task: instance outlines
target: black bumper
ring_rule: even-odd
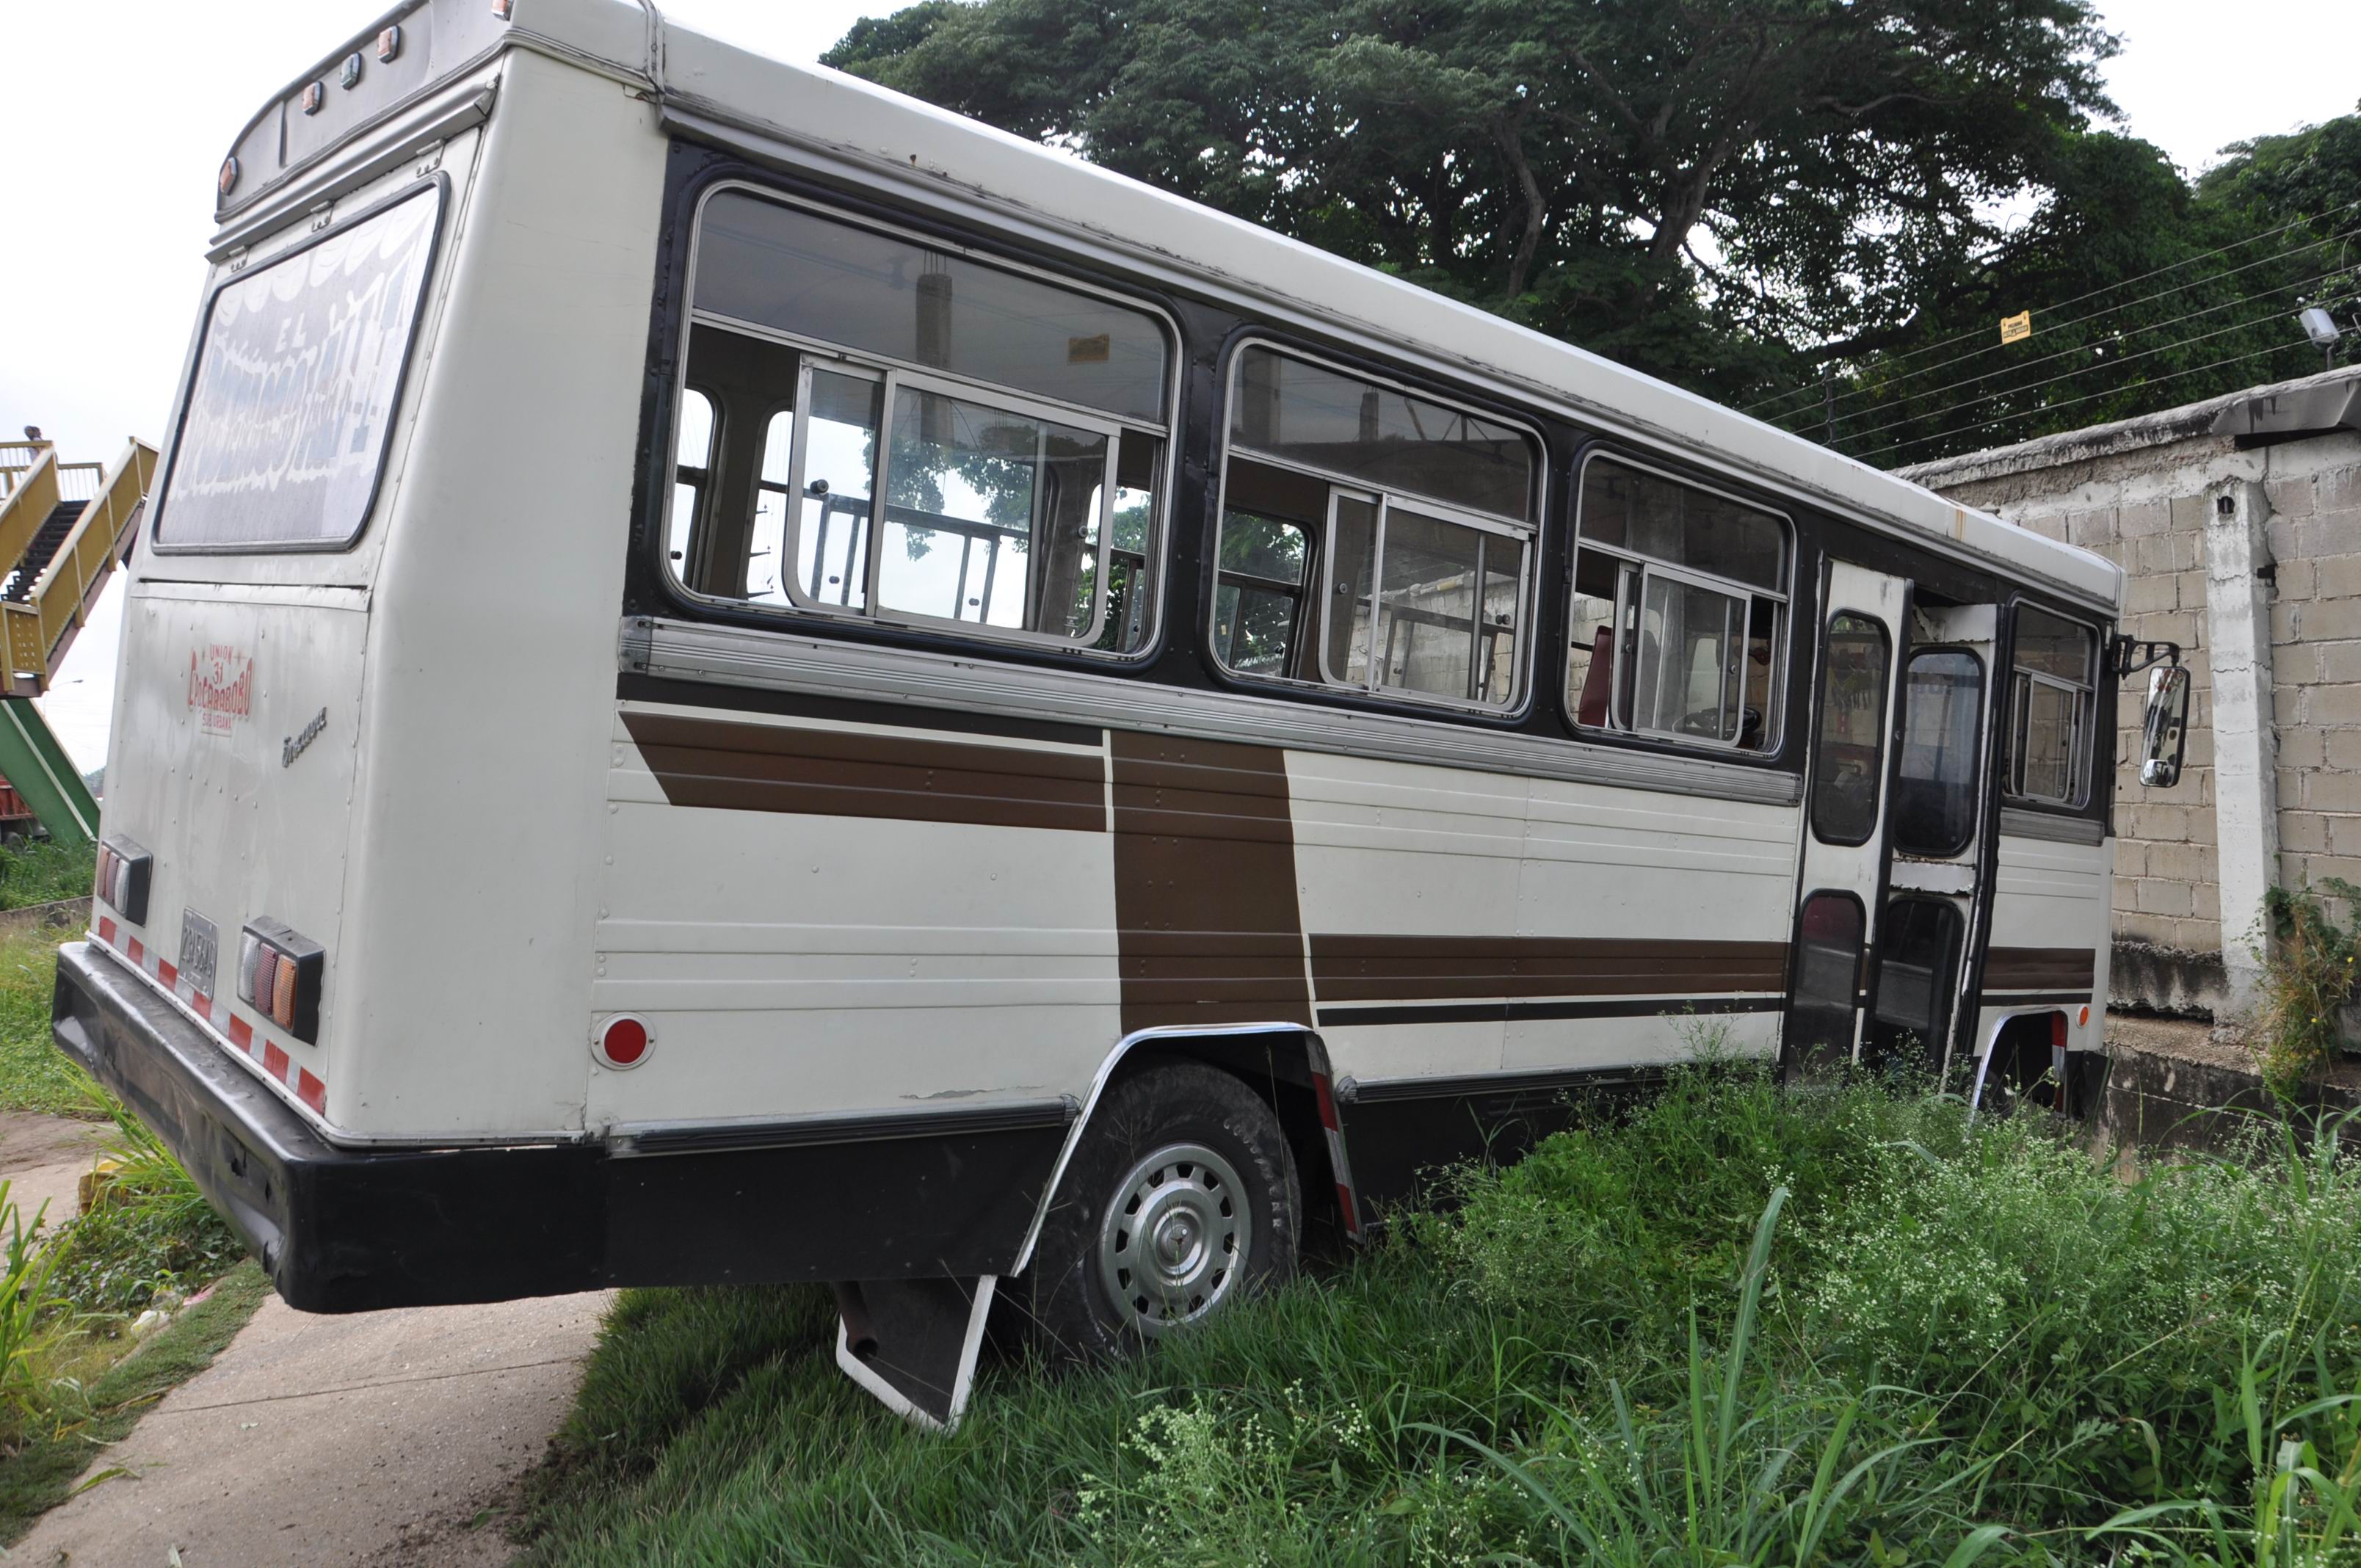
[[[200,1027],[103,949],[78,942],[60,948],[53,1013],[55,1041],[161,1137],[258,1258],[289,1305],[319,1313],[505,1299],[620,1285],[884,1279],[1005,1273],[1012,1265],[1065,1135],[1070,1107],[1010,1107],[978,1113],[669,1135],[662,1147],[616,1150],[602,1143],[509,1146],[349,1148],[329,1143]]]

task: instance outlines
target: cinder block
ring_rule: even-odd
[[[2119,879],[2126,878],[2136,879],[2147,874],[2147,856],[2151,847],[2144,840],[2117,838],[2114,859],[2114,874]]]
[[[2317,596],[2317,576],[2314,562],[2300,558],[2278,563],[2273,582],[2274,600],[2288,601],[2306,601]]]
[[[2217,842],[2218,826],[2216,813],[2210,808],[2191,811],[2188,819],[2188,837],[2190,842],[2213,845]],[[2202,775],[2210,779],[2212,770],[2208,765]]]
[[[2361,729],[2332,729],[2323,735],[2325,766],[2340,771],[2361,772]]]
[[[2322,600],[2361,598],[2361,555],[2342,554],[2317,559],[2308,563],[2315,576],[2317,598]]]
[[[2337,855],[2361,857],[2361,817],[2334,816],[2326,818],[2331,841],[2330,848]],[[2309,849],[2312,847],[2288,845],[2286,837],[2288,814],[2283,813],[2281,818],[2282,846]]]
[[[2271,559],[2279,562],[2301,557],[2300,520],[2290,517],[2274,517],[2267,521],[2265,527],[2266,542]]]
[[[2311,477],[2266,480],[2266,496],[2273,511],[2280,516],[2295,519],[2309,515],[2314,509],[2314,484]]]
[[[2301,634],[2300,616],[2304,605],[2300,602],[2278,601],[2269,605],[2270,634],[2274,646],[2291,644],[2299,641]]]
[[[2297,619],[2301,640],[2317,642],[2361,638],[2361,597],[2332,596],[2324,594],[2301,606]],[[2327,580],[2330,568],[2343,565],[2342,560],[2318,563],[2323,583]]]
[[[2303,722],[2304,707],[2303,701],[2305,688],[2293,685],[2275,685],[2272,690],[2273,722],[2282,729]]]
[[[2067,541],[2075,544],[2093,548],[2103,543],[2112,543],[2117,536],[2114,510],[2111,508],[2073,511],[2067,514]]]
[[[2186,883],[2153,879],[2139,879],[2136,884],[2136,905],[2142,912],[2172,916],[2186,916],[2194,914],[2193,890]]]
[[[2161,500],[2124,506],[2114,514],[2117,536],[2126,539],[2136,539],[2165,534],[2172,526],[2173,521],[2169,506]]]
[[[2282,791],[2282,806],[2298,806],[2302,809],[2329,813],[2361,813],[2361,773],[2319,771],[2301,773],[2301,800],[2290,800]]]
[[[2301,640],[2285,644],[2274,644],[2271,653],[2271,674],[2275,682],[2300,686],[2308,686],[2319,683],[2321,671],[2318,645]]]
[[[2349,822],[2361,824],[2361,817],[2332,817],[2317,812],[2282,809],[2279,815],[2279,843],[2284,850],[2324,853],[2331,850],[2333,825]]]
[[[2213,880],[2214,876],[2211,854],[2202,847],[2186,844],[2159,844],[2149,846],[2147,853],[2147,878],[2178,882],[2192,885]]]
[[[2361,685],[2322,683],[2305,689],[2303,709],[2305,722],[2324,728],[2361,725]]]
[[[2324,764],[2324,740],[2323,732],[2307,726],[2297,726],[2279,730],[2276,762],[2281,769],[2316,768]],[[2191,732],[2189,737],[2190,751],[2193,756],[2201,736],[2208,741],[2209,762],[2212,733],[2210,729]]]
[[[2213,926],[2213,935],[2212,945],[2219,946],[2220,893],[2218,883],[2210,881],[2194,885],[2193,890],[2196,921]]]
[[[2192,494],[2172,497],[2169,505],[2171,525],[2175,530],[2201,535],[2212,509],[2211,498],[2202,494]]]
[[[2320,680],[2337,683],[2361,682],[2361,641],[2324,641],[2313,644],[2319,662]],[[2274,647],[2275,665],[2279,651]]]
[[[2315,509],[2323,512],[2344,508],[2361,508],[2361,464],[2322,473],[2316,477]]]
[[[2164,947],[2176,947],[2175,922],[2167,917],[2147,915],[2119,905],[2114,916],[2114,930],[2118,937]]]
[[[2125,610],[2131,614],[2157,611],[2168,611],[2180,608],[2178,574],[2135,574],[2125,585]],[[2197,587],[2199,605],[2202,602],[2202,582]]]

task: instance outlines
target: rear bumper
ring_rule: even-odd
[[[291,1306],[323,1312],[505,1299],[619,1285],[901,1279],[1007,1273],[1045,1190],[1074,1108],[1068,1102],[1006,1104],[950,1112],[683,1129],[617,1147],[602,1142],[500,1147],[343,1147],[330,1142],[144,981],[93,943],[60,948],[52,1020],[56,1043],[158,1133],[254,1253]]]
[[[127,1104],[164,1141],[260,1261],[282,1298],[302,1310],[335,1312],[393,1306],[492,1300],[592,1288],[602,1280],[603,1201],[600,1151],[588,1146],[352,1150],[332,1145],[141,980],[94,945],[78,942],[60,948],[52,1026],[57,1045]]]

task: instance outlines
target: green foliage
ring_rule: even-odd
[[[82,1312],[130,1317],[146,1309],[163,1292],[184,1294],[223,1274],[243,1255],[245,1246],[154,1133],[119,1102],[91,1085],[88,1092],[92,1107],[109,1117],[115,1129],[104,1150],[116,1168],[108,1175],[102,1202],[63,1226],[54,1240],[57,1290]]]
[[[2253,1032],[2257,1040],[2265,1085],[2282,1099],[2292,1098],[2307,1080],[2334,1063],[2339,1049],[2338,1012],[2353,996],[2356,980],[2356,935],[2352,927],[2339,923],[2321,901],[2320,893],[2345,904],[2348,910],[2361,909],[2361,890],[2340,879],[2328,879],[2298,890],[2273,885],[2266,891],[2263,923],[2271,939],[2257,950],[2265,967]]]
[[[164,1393],[208,1367],[270,1293],[269,1280],[250,1261],[224,1276],[206,1299],[191,1304],[128,1356],[108,1361],[30,1432],[21,1431],[0,1453],[0,1544],[14,1544],[45,1511],[93,1482],[80,1480],[106,1446],[126,1437],[135,1423]]]
[[[91,844],[68,845],[40,839],[0,846],[0,909],[15,909],[90,895],[95,879],[95,847]]]
[[[1367,0],[994,0],[964,6],[931,2],[856,27],[826,60],[1526,323],[1686,385],[1730,397],[1764,385],[1800,342],[1916,311],[1929,263],[1950,265],[1998,236],[1988,212],[2024,191],[2050,140],[2105,109],[2096,67],[2114,48],[2086,0],[1718,0],[1670,7],[1642,0],[1469,0],[1411,8]]]
[[[21,1418],[41,1409],[48,1400],[49,1380],[45,1372],[49,1352],[64,1330],[57,1316],[66,1304],[58,1295],[53,1280],[56,1264],[54,1252],[37,1244],[33,1235],[43,1217],[37,1212],[28,1226],[7,1193],[11,1183],[0,1179],[0,1228],[5,1228],[5,1259],[0,1259],[0,1402],[12,1416]]]
[[[61,929],[0,932],[0,1110],[30,1111],[69,1115],[88,1113],[88,1080],[52,1043],[50,1028],[57,947],[74,933]]]
[[[1462,1173],[1449,1212],[1409,1217],[1361,1256],[1257,1299],[1129,1365],[1060,1373],[1008,1363],[986,1368],[968,1422],[949,1440],[912,1431],[836,1373],[828,1304],[816,1291],[632,1292],[620,1299],[530,1521],[533,1563],[814,1562],[1876,1563],[2104,1561],[2120,1550],[2229,1562],[2291,1561],[2334,1530],[2361,1439],[2350,1399],[2361,1384],[2361,1168],[2339,1159],[2334,1135],[2289,1142],[2247,1163],[2190,1163],[2121,1180],[2036,1119],[1971,1124],[1956,1102],[1856,1083],[1791,1094],[1752,1068],[1724,1065],[1683,1072],[1659,1100],[1552,1140],[1514,1168]]]

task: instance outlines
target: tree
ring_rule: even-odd
[[[1795,379],[1796,356],[1829,337],[1868,353],[1882,332],[1904,338],[1929,292],[1953,294],[2003,235],[1993,213],[2033,188],[2050,149],[2108,109],[2095,71],[2115,46],[2084,0],[985,0],[926,3],[856,27],[826,60],[1460,298],[1708,394],[1736,399]]]

